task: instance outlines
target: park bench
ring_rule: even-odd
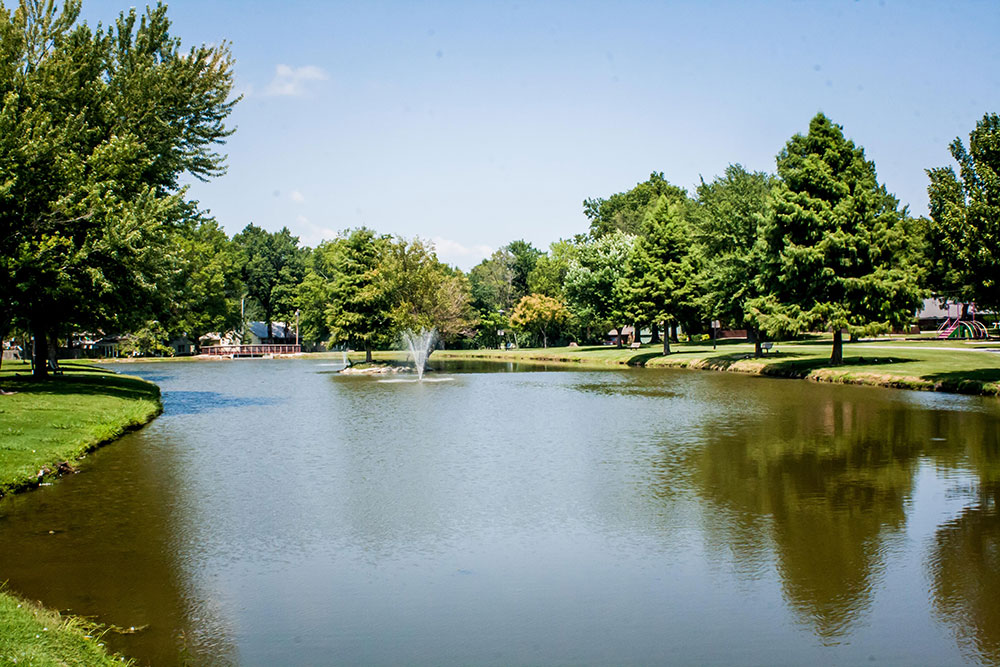
[[[638,342],[634,342],[630,345],[630,349],[635,350],[641,349],[640,348],[642,343]]]
[[[766,354],[773,349],[774,342],[762,342],[761,345],[761,349],[764,354]]]

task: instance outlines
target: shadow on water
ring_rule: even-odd
[[[163,394],[164,415],[168,416],[200,414],[212,411],[233,408],[260,407],[277,405],[282,400],[268,397],[230,396],[218,392],[206,391],[168,391]]]

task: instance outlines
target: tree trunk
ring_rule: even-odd
[[[664,322],[664,334],[662,338],[663,350],[663,355],[666,356],[671,354],[670,345],[670,337],[667,333],[667,326]]]
[[[547,336],[545,331],[543,329],[542,333],[543,341],[543,348],[547,349]]]
[[[622,330],[623,327],[617,326],[616,325],[615,330],[617,332],[616,339],[617,343],[616,347],[621,349],[622,345],[622,339],[623,335]]]
[[[965,320],[969,318],[969,303],[962,303],[962,312],[960,318],[961,320]]]
[[[641,327],[639,323],[635,323],[633,326],[633,334],[634,338],[633,342],[641,344]]]
[[[32,331],[34,340],[32,350],[33,370],[32,374],[35,379],[44,379],[48,377],[48,367],[47,356],[48,350],[47,335],[44,329],[39,326],[35,326]]]
[[[830,361],[832,365],[843,365],[843,346],[842,331],[839,329],[834,329],[833,347]]]
[[[661,342],[660,338],[659,331],[658,323],[654,322],[651,325],[651,337],[650,344],[655,344]]]
[[[671,341],[675,343],[679,343],[678,332],[678,325],[675,323],[670,323],[670,337]]]
[[[762,343],[760,334],[759,330],[755,328],[751,328],[748,332],[753,340],[755,346],[755,350],[754,354],[755,358],[761,358],[763,355]]]
[[[58,339],[54,336],[49,339],[48,353],[48,357],[50,368],[57,372],[61,372],[59,367],[57,354],[58,352]]]
[[[365,359],[366,363],[372,363],[373,359],[370,341],[366,340],[365,343],[365,351],[366,357]]]
[[[267,325],[267,343],[272,343],[273,341],[272,323],[269,316],[268,318]]]

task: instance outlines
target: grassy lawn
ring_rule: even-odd
[[[60,666],[79,666],[83,667],[124,664],[125,659],[108,655],[97,629],[78,619],[67,618],[6,593],[0,589],[0,665]]]
[[[84,363],[64,363],[65,375],[38,382],[28,377],[29,365],[19,362],[5,362],[0,373],[0,389],[11,394],[0,396],[0,496],[32,487],[58,473],[60,462],[72,462],[89,451],[152,419],[161,409],[158,387],[140,379],[113,374]],[[0,665],[90,665],[121,664],[120,659],[106,654],[93,628],[76,619],[65,618],[0,591]]]
[[[612,365],[632,365],[652,367],[681,367],[720,370],[825,381],[992,395],[1000,394],[1000,353],[983,350],[990,345],[953,341],[908,341],[886,338],[868,342],[844,343],[844,366],[830,366],[831,341],[814,340],[775,343],[775,350],[760,359],[753,359],[753,344],[724,341],[714,351],[710,342],[671,344],[672,355],[662,356],[662,345],[643,345],[639,350],[623,349],[607,346],[569,347],[547,349],[436,351],[432,358],[472,359],[479,358],[529,362],[533,361],[562,362],[597,366]],[[991,346],[1000,351],[1000,341]]]
[[[14,393],[0,396],[0,496],[33,486],[39,482],[38,472],[46,468],[56,470],[59,462],[70,462],[98,446],[118,437],[128,430],[143,424],[160,412],[159,388],[141,379],[114,374],[81,362],[64,363],[65,374],[40,382],[30,379],[28,365],[23,362],[5,362],[0,373],[0,389]]]

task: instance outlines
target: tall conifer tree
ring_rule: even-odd
[[[752,318],[762,330],[773,335],[782,331],[800,331],[817,326],[834,331],[831,363],[838,364],[843,362],[842,333],[872,335],[909,322],[920,300],[919,273],[909,253],[905,210],[901,210],[897,199],[878,183],[874,164],[865,158],[864,150],[845,138],[841,128],[820,112],[810,122],[808,135],[794,135],[777,158],[777,170],[782,182],[775,191],[774,214],[764,231],[765,261],[759,280],[768,294],[751,301]]]

